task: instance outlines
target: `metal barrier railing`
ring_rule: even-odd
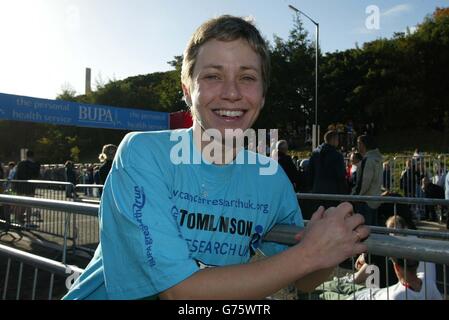
[[[421,216],[417,215],[411,208],[415,206],[419,206],[425,208],[434,208],[436,217],[441,223],[443,219],[443,215],[449,215],[449,200],[441,199],[422,198],[410,197],[372,196],[345,195],[341,194],[322,194],[298,193],[297,195],[302,205],[305,205],[304,200],[310,200],[321,201],[326,200],[338,202],[346,201],[354,203],[363,202],[378,202],[382,204],[392,204],[393,206],[392,212],[388,215],[394,215],[398,213],[398,204],[409,205],[413,206],[409,208],[410,212],[410,215],[414,217],[419,221],[421,220]]]
[[[398,257],[442,264],[449,264],[449,242],[438,240],[431,240],[419,238],[398,237],[382,234],[376,234],[373,229],[371,235],[365,242],[368,248],[368,252],[377,255],[382,255],[392,257]],[[293,245],[298,242],[293,238],[302,228],[286,225],[277,225],[265,236],[264,240],[289,245]],[[399,230],[385,228],[392,234]]]
[[[422,155],[418,156],[408,155],[400,155],[388,158],[385,158],[386,162],[383,172],[384,172],[382,185],[386,190],[399,192],[406,196],[422,197],[424,193],[420,189],[421,183],[420,179],[425,176],[432,180],[435,184],[443,176],[449,169],[449,154],[440,154],[438,155]],[[349,158],[345,158],[345,165],[348,166],[349,162]],[[408,161],[410,166],[405,165]]]
[[[387,234],[392,233],[399,233],[406,234],[411,232],[421,237],[429,237],[434,238],[447,239],[443,232],[433,232],[418,230],[403,230],[401,231],[377,227],[373,227],[371,236],[365,242],[368,247],[369,254],[379,255],[387,257],[398,257],[415,260],[431,262],[444,265],[444,290],[446,290],[446,265],[449,264],[449,242],[440,240],[433,240],[418,238],[395,237]],[[98,213],[98,205],[72,202],[65,202],[53,200],[47,200],[25,197],[0,195],[0,203],[13,205],[20,204],[24,206],[48,209],[59,210],[70,213],[96,217]],[[395,203],[418,203],[423,200],[428,204],[449,204],[447,200],[383,197],[350,196],[328,195],[298,194],[299,199],[319,199],[353,201],[379,201]],[[295,244],[294,235],[300,230],[296,227],[279,225],[274,227],[271,231],[264,239],[264,241],[271,241],[291,245]]]
[[[64,214],[65,228],[63,232],[63,245],[62,249],[63,253],[62,260],[63,264],[66,260],[66,256],[68,245],[68,240],[72,240],[72,250],[81,249],[81,250],[85,249],[82,244],[87,242],[85,241],[80,244],[78,244],[79,239],[83,240],[85,238],[91,239],[92,246],[87,250],[89,253],[93,253],[98,242],[98,205],[74,202],[68,202],[56,200],[50,200],[19,196],[14,196],[0,195],[0,204],[14,205],[19,205],[24,207],[55,210]],[[93,235],[83,235],[78,231],[78,227],[84,220],[76,215],[81,215],[88,218],[89,229],[93,229],[96,225],[96,229]],[[69,230],[73,230],[73,237],[68,237]],[[68,222],[73,217],[73,229]],[[97,237],[93,238],[95,234]]]
[[[22,207],[20,202],[16,204],[2,207],[0,222],[8,228],[16,228],[36,231],[58,237],[62,237],[66,236],[70,239],[74,238],[74,230],[66,227],[70,222],[64,212],[47,208],[38,210],[37,208],[27,207]],[[64,182],[45,181],[37,180],[7,180],[1,179],[0,183],[3,187],[3,193],[5,194],[57,200],[64,201],[74,201],[74,185],[70,183]]]
[[[2,258],[0,264],[0,275],[2,275],[0,290],[2,300],[23,299],[38,300],[49,299],[60,299],[66,292],[75,279],[84,271],[76,266],[71,266],[49,259],[3,245],[0,245],[0,255]]]
[[[15,205],[21,204],[23,206],[46,209],[51,208],[51,209],[73,214],[73,216],[81,215],[85,217],[84,227],[80,227],[81,221],[80,217],[74,219],[77,223],[77,231],[73,240],[73,245],[74,249],[78,247],[81,248],[83,244],[97,245],[98,241],[98,205],[73,202],[62,202],[51,200],[45,200],[25,197],[0,195],[0,203]],[[377,201],[396,204],[400,203],[415,204],[417,203],[434,205],[437,204],[449,205],[449,200],[431,199],[423,199],[396,197],[357,196],[343,195],[305,194],[301,193],[297,195],[300,200],[308,199],[315,200],[322,200],[357,201]],[[441,232],[420,230],[396,230],[396,233],[407,235],[415,235],[423,238],[448,239],[449,234],[445,232]],[[381,234],[387,234],[393,232],[386,228],[373,226],[371,231]],[[92,253],[94,249],[92,246],[88,248]],[[81,234],[85,234],[84,239],[80,239]],[[86,231],[82,233],[78,230]],[[89,230],[93,231],[89,234]]]
[[[96,203],[100,203],[99,202],[101,196],[101,193],[103,189],[103,185],[93,184],[77,184],[75,187],[75,192],[77,201]]]
[[[83,250],[92,255],[99,240],[99,232],[98,219],[97,215],[93,216],[88,216],[86,215],[81,218],[74,215],[74,225],[76,228],[78,236],[76,240],[75,248]],[[99,204],[103,187],[103,185],[91,184],[77,184],[75,187],[75,191],[76,197],[75,201],[80,202],[94,204]]]
[[[297,196],[299,200],[326,200],[337,201],[344,202],[342,201],[355,202],[378,202],[382,203],[403,204],[433,205],[440,205],[449,206],[449,200],[443,199],[416,198],[412,197],[400,197],[378,196],[363,196],[355,195],[333,194],[322,194],[302,193],[298,193]]]

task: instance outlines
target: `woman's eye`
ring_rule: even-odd
[[[203,78],[210,80],[218,80],[221,78],[217,75],[207,75]]]
[[[243,75],[242,80],[247,81],[255,81],[256,79],[254,77],[250,76],[244,76]]]

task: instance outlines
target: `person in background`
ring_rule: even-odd
[[[443,188],[437,185],[432,183],[428,177],[424,177],[423,179],[422,177],[422,182],[421,187],[425,198],[434,199],[445,199],[445,193]],[[437,205],[426,205],[425,208],[426,220],[437,222],[436,210],[436,206],[441,208],[441,206]]]
[[[381,196],[382,174],[382,156],[373,137],[368,135],[363,135],[358,137],[357,144],[358,142],[358,149],[364,158],[363,159],[360,166],[360,170],[357,174],[357,184],[355,190],[353,190],[353,195],[370,196]],[[380,202],[360,202],[356,204],[357,211],[363,215],[367,224],[370,225],[377,225],[377,208],[380,206]]]
[[[73,197],[74,187],[77,183],[77,179],[76,174],[74,163],[72,161],[68,160],[65,164],[65,171],[64,169],[65,177],[65,181],[71,183],[72,185],[67,187],[66,190],[66,196],[67,198],[71,198]]]
[[[6,176],[8,180],[13,180],[15,176],[16,172],[16,166],[15,162],[11,161],[8,164],[8,169],[7,174]]]
[[[14,180],[16,173],[16,167],[17,169],[15,162],[11,161],[8,164],[8,168],[6,174],[7,181],[5,185],[5,190],[10,190],[12,186],[11,180]]]
[[[295,190],[298,190],[299,183],[298,179],[299,175],[298,171],[292,159],[288,154],[288,144],[286,140],[281,140],[276,143],[277,156],[277,160],[279,164],[283,169],[287,175]]]
[[[433,183],[445,189],[445,181],[447,173],[447,170],[445,170],[444,165],[444,164],[440,162],[435,165],[434,170],[435,174],[432,178],[432,183]]]
[[[384,163],[383,161],[383,181],[382,186],[384,190],[390,190],[393,182],[391,172],[390,166],[390,162],[389,161],[385,161]]]
[[[384,225],[389,217],[396,212],[396,215],[400,217],[404,220],[406,225],[408,229],[416,230],[417,228],[415,222],[413,221],[413,217],[411,207],[409,204],[399,203],[395,203],[397,204],[385,202],[379,206],[378,211],[378,225]],[[384,191],[380,196],[391,197],[402,197],[402,195],[396,192],[390,191]]]
[[[413,159],[407,159],[405,163],[405,169],[401,172],[400,181],[400,187],[405,197],[416,197],[416,185],[418,185],[420,180],[417,169],[416,161]]]
[[[315,299],[326,300],[424,300],[442,300],[442,297],[436,285],[436,268],[434,263],[422,262],[409,259],[395,258],[387,259],[383,256],[361,254],[355,264],[356,274],[348,274],[343,277],[334,279],[325,283],[317,288],[312,294]],[[386,227],[392,229],[407,229],[408,227],[404,219],[398,216],[390,216],[387,220]],[[369,283],[372,288],[367,288],[367,281],[373,280],[368,278],[372,273],[370,266],[374,266],[379,268],[379,287],[375,287],[373,283]],[[407,261],[407,266],[405,269],[405,261]]]
[[[99,169],[99,184],[100,184],[104,185],[106,181],[108,175],[111,169],[114,158],[118,147],[112,144],[108,144],[108,145],[103,146],[102,152],[99,156],[99,159],[102,164]]]
[[[363,156],[358,152],[352,152],[350,156],[350,165],[348,177],[348,183],[350,191],[352,192],[352,189],[356,187],[357,183],[357,170],[361,164],[362,159],[363,161]]]
[[[40,173],[40,164],[34,160],[34,153],[31,149],[26,152],[26,159],[18,163],[17,166],[14,178],[16,180],[34,180],[39,179]],[[17,194],[21,196],[34,197],[35,195],[36,184],[23,181],[24,182],[16,182],[15,187]],[[34,228],[39,227],[35,224],[31,223],[31,215],[32,211],[29,207],[24,210],[18,210],[16,214],[16,218],[19,223],[24,225],[27,228]],[[26,218],[26,224],[25,221],[25,216]]]
[[[308,171],[312,186],[311,193],[324,194],[348,194],[348,186],[346,178],[346,173],[344,159],[343,155],[338,151],[339,139],[338,131],[328,131],[324,136],[324,143],[314,150],[309,160]],[[334,206],[339,202],[331,201],[326,201],[321,203],[326,207]],[[316,202],[315,208],[319,206],[319,202]]]

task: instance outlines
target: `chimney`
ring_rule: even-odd
[[[86,68],[86,72],[85,85],[85,93],[86,95],[91,93],[91,70],[90,68]]]

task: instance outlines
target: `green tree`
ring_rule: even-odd
[[[260,127],[285,129],[289,123],[294,127],[301,125],[305,125],[306,121],[312,122],[314,103],[314,98],[315,78],[314,74],[315,58],[315,49],[308,38],[308,34],[304,29],[300,19],[297,15],[294,19],[294,27],[290,33],[288,39],[284,40],[276,35],[274,38],[274,43],[271,47],[271,59],[272,71],[270,84],[270,88],[267,95],[264,109],[256,125]]]

